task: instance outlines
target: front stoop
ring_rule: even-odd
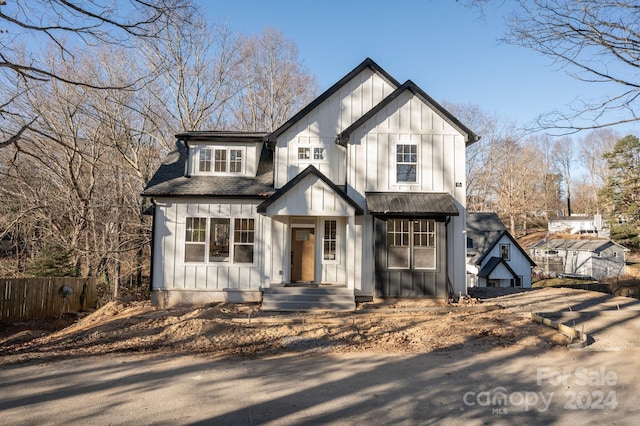
[[[313,287],[276,287],[263,289],[262,311],[309,311],[313,310],[330,311],[351,311],[355,310],[355,298],[353,289],[341,287],[311,288]]]

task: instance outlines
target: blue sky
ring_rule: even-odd
[[[261,0],[199,0],[210,23],[226,22],[232,30],[245,34],[260,33],[267,25],[281,30],[285,36],[297,43],[301,60],[317,77],[322,92],[369,56],[399,81],[412,80],[437,101],[479,105],[485,111],[523,126],[544,112],[564,109],[576,99],[605,96],[607,87],[575,81],[548,58],[521,47],[507,45],[497,40],[504,34],[504,16],[508,11],[504,4],[498,9],[489,7],[483,19],[476,10],[470,10],[454,0],[403,0],[379,1],[353,0]]]

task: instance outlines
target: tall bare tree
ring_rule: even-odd
[[[573,141],[568,135],[555,140],[552,150],[553,163],[562,177],[564,186],[567,204],[566,205],[566,213],[570,216],[572,212],[571,204],[572,172],[574,157]]]
[[[249,131],[272,131],[281,125],[297,111],[303,107],[317,95],[318,87],[316,79],[304,66],[301,62],[296,44],[291,40],[285,38],[279,30],[267,27],[260,35],[243,38],[242,45],[243,60],[239,69],[239,80],[243,87],[233,106],[235,122],[235,127]]]
[[[572,77],[583,82],[606,85],[608,96],[602,99],[580,99],[563,112],[547,112],[540,116],[535,129],[558,129],[569,133],[581,130],[602,128],[613,125],[640,121],[640,9],[637,0],[519,0],[507,3],[514,9],[507,24],[506,42],[533,50],[549,58]],[[506,2],[490,0],[468,0],[463,3],[477,7],[484,13],[488,4],[503,6]]]
[[[603,156],[606,152],[610,152],[613,148],[616,142],[620,137],[618,133],[611,129],[598,129],[588,133],[583,139],[581,143],[578,155],[579,161],[586,171],[592,194],[589,198],[593,200],[594,205],[592,210],[596,213],[600,213],[602,208],[600,204],[599,193],[607,181],[609,173],[608,165],[606,160]]]
[[[155,23],[162,19],[173,19],[192,7],[188,0],[158,0],[151,2],[143,0],[122,0],[117,2],[98,0],[79,2],[70,2],[66,0],[14,0],[0,4],[0,84],[4,90],[0,91],[0,120],[20,116],[24,113],[15,108],[16,101],[27,91],[42,87],[51,82],[91,88],[106,89],[114,86],[96,80],[79,72],[69,74],[61,71],[61,63],[72,61],[83,47],[99,44],[116,45],[134,49],[136,40],[156,37]],[[0,127],[0,147],[9,145],[20,139],[38,117],[29,116],[20,122],[16,120],[5,121]],[[122,82],[119,88],[134,89],[138,81],[134,78]],[[59,60],[53,63],[40,59],[54,56]],[[46,46],[50,54],[39,51],[37,46]],[[18,80],[32,84],[15,84]]]

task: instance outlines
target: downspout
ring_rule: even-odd
[[[153,278],[154,274],[155,254],[156,222],[156,218],[157,204],[155,199],[151,197],[151,202],[153,206],[152,219],[152,230],[151,247],[150,254],[151,258],[150,265],[150,295],[153,291]]]
[[[449,248],[449,240],[448,235],[449,233],[448,226],[451,220],[451,216],[446,216],[445,225],[445,239],[447,247],[447,253],[445,253],[445,264],[446,276],[448,291],[448,301],[451,301],[455,296],[453,287],[450,279],[449,272],[449,258],[448,254]]]
[[[182,142],[184,142],[186,148],[186,152],[185,171],[185,177],[189,178],[192,176],[189,172],[189,167],[191,162],[190,159],[190,151],[189,153],[190,148],[188,144],[188,140],[186,139],[182,139]]]

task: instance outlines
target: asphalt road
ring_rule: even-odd
[[[276,425],[299,424],[487,424],[601,424],[632,425],[640,422],[640,359],[635,351],[585,351],[488,348],[480,353],[463,349],[412,356],[302,354],[295,356],[253,360],[211,360],[188,356],[160,358],[122,356],[82,358],[28,365],[4,365],[0,372],[0,417],[4,425],[30,425],[227,424],[232,425],[269,424]]]

